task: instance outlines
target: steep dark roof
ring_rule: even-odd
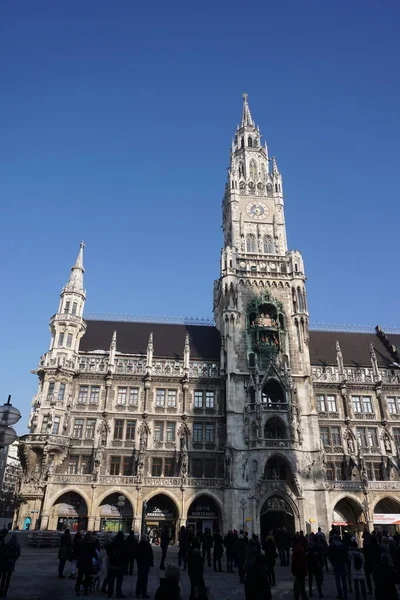
[[[109,349],[113,332],[117,331],[117,352],[129,354],[146,354],[149,335],[153,332],[154,355],[160,357],[169,357],[179,359],[183,358],[185,337],[188,333],[190,340],[190,354],[192,359],[198,359],[219,361],[220,355],[220,338],[218,330],[213,326],[202,326],[171,324],[87,320],[87,330],[80,343],[80,350],[86,352]]]
[[[80,350],[86,352],[98,350],[108,351],[110,345],[113,332],[117,330],[117,352],[129,354],[146,354],[149,334],[153,332],[154,355],[160,357],[170,357],[182,360],[186,333],[190,338],[190,350],[192,359],[218,361],[220,357],[220,335],[215,326],[202,326],[171,324],[87,320],[87,330],[81,341]],[[339,341],[345,365],[350,366],[371,366],[369,351],[369,344],[373,343],[379,366],[385,367],[390,365],[394,360],[376,335],[371,333],[333,332],[329,331],[310,331],[310,356],[312,365],[336,365],[336,341]],[[390,342],[400,348],[400,335],[388,334]]]
[[[310,354],[311,364],[316,365],[326,364],[331,365],[337,364],[336,359],[336,341],[339,341],[340,346],[345,366],[371,366],[370,352],[370,343],[372,343],[374,348],[379,366],[386,367],[393,363],[394,359],[386,349],[381,341],[376,334],[370,333],[318,331],[310,331]],[[389,341],[398,347],[400,346],[400,335],[388,334]]]

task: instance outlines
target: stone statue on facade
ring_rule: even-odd
[[[392,452],[392,445],[389,432],[384,428],[382,432],[382,436],[381,436],[383,441],[386,453],[391,454]]]
[[[226,487],[230,487],[232,479],[232,461],[231,450],[227,445],[225,448],[225,485]]]
[[[36,428],[38,423],[38,415],[36,411],[35,410],[31,416],[30,422],[28,426],[30,433],[35,433]]]
[[[103,447],[107,446],[107,442],[108,434],[111,430],[110,424],[109,423],[107,419],[107,413],[103,413],[103,419],[102,419],[98,428],[99,438],[99,445],[103,446]]]
[[[148,442],[148,438],[150,431],[149,427],[147,423],[148,422],[143,421],[139,429],[139,452],[143,452],[146,450]]]
[[[355,455],[356,451],[356,441],[354,435],[349,427],[348,426],[345,430],[343,437],[346,443],[348,452],[351,455]]]

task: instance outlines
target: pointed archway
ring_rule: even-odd
[[[106,497],[102,500],[99,507],[100,519],[100,527],[101,531],[110,532],[116,532],[120,531],[127,532],[131,531],[133,519],[133,510],[131,502],[128,499],[122,492],[114,492]]]
[[[63,531],[67,528],[74,532],[87,529],[88,518],[86,501],[84,499],[78,492],[72,491],[68,491],[57,498],[52,507],[50,515],[51,522],[55,523],[56,530]]]
[[[262,506],[260,513],[260,525],[261,539],[264,540],[271,531],[275,532],[279,529],[285,528],[290,535],[294,535],[295,531],[295,517],[294,510],[290,502],[281,495],[277,493],[267,498]]]

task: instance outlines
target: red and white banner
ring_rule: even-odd
[[[380,524],[384,525],[385,524],[387,525],[400,524],[400,513],[386,514],[374,513],[373,518],[373,523],[376,524]]]

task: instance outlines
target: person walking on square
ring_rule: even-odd
[[[107,546],[107,555],[109,558],[109,562],[107,580],[108,587],[107,588],[108,597],[111,598],[114,590],[114,581],[116,581],[116,597],[121,599],[125,597],[122,591],[122,585],[126,566],[129,559],[127,544],[123,532],[119,531],[113,541]]]
[[[261,555],[258,555],[253,566],[249,568],[245,578],[245,596],[246,600],[271,600],[271,590],[266,569],[265,557]]]
[[[342,543],[338,534],[334,534],[331,539],[328,552],[328,557],[332,565],[336,584],[338,600],[342,599],[347,600],[348,594],[346,575],[346,571],[348,556],[347,548]]]
[[[67,561],[71,556],[72,543],[72,539],[70,533],[70,529],[66,528],[60,540],[60,545],[58,555],[59,562],[58,573],[58,578],[65,578],[64,573],[63,575],[65,565]]]
[[[190,580],[191,588],[189,600],[207,600],[207,594],[204,579],[204,562],[200,550],[200,544],[196,539],[193,543],[188,556],[188,573]]]
[[[180,568],[183,561],[183,570],[186,570],[187,566],[188,555],[189,545],[189,535],[187,530],[185,526],[181,526],[178,536],[179,549],[178,554],[178,565]]]
[[[170,538],[169,532],[167,527],[165,527],[161,535],[160,542],[160,546],[162,553],[160,566],[160,570],[164,570],[166,569],[165,565],[165,561],[167,554]]]
[[[275,586],[275,569],[276,559],[278,556],[277,550],[272,532],[270,532],[265,541],[263,545],[263,549],[265,553],[267,574],[270,586]]]
[[[307,575],[307,569],[306,554],[303,541],[300,535],[296,535],[293,542],[293,547],[291,569],[292,574],[294,578],[293,592],[294,600],[309,600],[305,589],[305,579]]]
[[[233,573],[234,562],[235,558],[235,550],[234,552],[236,542],[236,538],[230,529],[224,539],[224,545],[226,550],[227,568],[227,573]]]
[[[375,596],[376,600],[397,600],[398,598],[396,584],[396,573],[391,564],[391,559],[389,555],[385,553],[383,553],[380,558],[380,562],[375,567],[373,571],[373,577],[375,585]]]
[[[168,564],[165,571],[165,577],[160,579],[160,585],[156,592],[155,596],[155,600],[182,600],[180,592],[179,582],[180,578],[180,569],[177,565],[173,564]]]
[[[0,597],[6,598],[8,589],[12,575],[15,569],[16,562],[20,556],[20,545],[18,542],[17,534],[13,533],[9,541],[5,544],[4,561],[2,565],[2,574],[0,588]]]
[[[322,591],[323,569],[323,558],[322,549],[318,535],[311,533],[308,550],[306,554],[309,589],[309,596],[313,598],[313,593],[312,589],[313,579],[315,578],[316,583],[319,595],[319,599],[323,597]]]
[[[204,533],[203,533],[201,537],[202,551],[203,560],[207,560],[208,567],[211,567],[211,550],[213,546],[213,539],[210,528],[206,528]]]
[[[148,579],[150,570],[154,565],[153,551],[149,542],[148,542],[146,534],[142,534],[141,539],[137,548],[137,566],[138,570],[136,588],[136,598],[148,598],[150,597],[147,592]]]
[[[223,556],[223,539],[219,532],[220,531],[215,531],[213,538],[213,563],[214,571],[217,571],[217,564],[218,566],[218,572],[222,572],[221,560]]]
[[[79,545],[78,568],[78,573],[75,587],[76,595],[80,597],[80,588],[82,584],[84,588],[84,595],[88,595],[92,580],[93,570],[93,559],[98,561],[98,554],[96,548],[96,544],[92,537],[92,533],[90,531],[86,533],[83,542]]]
[[[350,544],[349,554],[348,554],[350,562],[351,574],[352,580],[354,584],[354,588],[356,600],[360,600],[360,590],[361,588],[362,599],[366,600],[366,586],[364,566],[365,564],[365,560],[362,552],[358,549],[357,542],[353,541]]]
[[[236,562],[238,566],[238,571],[240,583],[244,583],[245,573],[244,567],[246,556],[247,550],[247,546],[243,534],[239,534],[238,539],[235,546],[235,550]]]
[[[71,562],[71,573],[68,579],[76,579],[77,567],[78,558],[79,554],[79,547],[83,540],[82,535],[79,530],[75,535],[72,541],[72,546],[70,554]]]
[[[134,531],[130,531],[126,540],[127,555],[127,559],[125,571],[125,575],[133,576],[134,562],[136,557],[138,542],[136,537]]]

